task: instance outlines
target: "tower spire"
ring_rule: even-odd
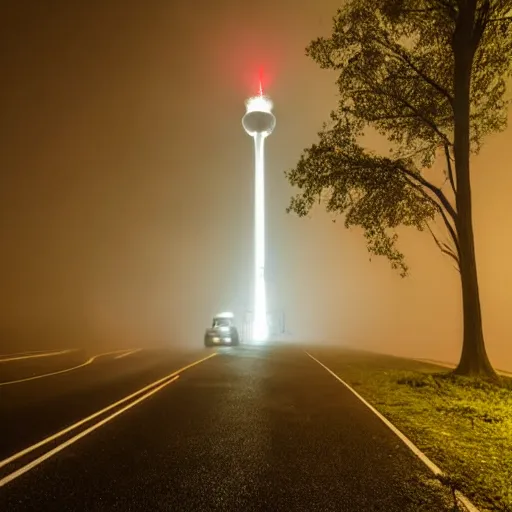
[[[266,295],[265,272],[265,196],[264,142],[267,136],[271,134],[277,121],[272,113],[272,101],[263,95],[263,90],[260,70],[259,94],[246,100],[246,112],[242,120],[242,124],[245,130],[254,140],[255,153],[254,226],[254,274],[253,331],[253,341],[265,341],[268,336],[267,306]]]

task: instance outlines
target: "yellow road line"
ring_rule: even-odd
[[[96,355],[92,357],[85,362],[79,365],[69,368],[62,370],[57,371],[35,376],[24,378],[6,382],[0,382],[0,387],[39,379],[51,376],[69,372],[89,365],[95,360],[100,357],[112,354],[116,354],[121,352],[125,352],[125,350],[117,350]]]
[[[37,358],[48,357],[60,355],[72,352],[74,349],[66,349],[68,350],[57,351],[51,352],[37,353],[29,355],[19,355],[13,354],[17,357],[0,358],[0,363],[3,363],[12,361],[16,361],[20,360]]]
[[[213,353],[213,354],[189,364],[156,381],[112,404],[50,436],[31,446],[19,452],[0,462],[0,468],[5,466],[64,435],[72,431],[95,418],[141,394],[171,378],[217,355],[217,353]]]
[[[179,375],[143,395],[134,401],[78,434],[49,451],[22,467],[10,474],[0,480],[0,488],[15,479],[27,472],[66,448],[113,419],[159,391],[179,378]]]
[[[8,353],[0,354],[0,358],[15,356],[25,355],[30,354],[39,354],[44,352],[45,353],[49,351],[48,349],[46,350],[31,350],[13,353]]]
[[[139,349],[130,350],[127,352],[123,354],[117,356],[113,359],[118,359],[126,357],[130,355],[138,352],[142,350],[141,348],[137,348]]]

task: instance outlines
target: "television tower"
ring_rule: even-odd
[[[267,307],[265,277],[265,184],[264,161],[264,142],[266,137],[272,133],[276,123],[275,117],[271,112],[273,105],[270,99],[263,94],[262,86],[260,81],[259,94],[246,100],[246,112],[242,120],[242,124],[246,132],[254,139],[255,159],[255,189],[254,232],[254,291],[252,337],[254,341],[263,341],[267,339],[268,335]]]

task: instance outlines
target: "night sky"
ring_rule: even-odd
[[[263,69],[263,88],[274,100],[277,128],[266,144],[268,269],[273,306],[284,309],[292,338],[337,341],[375,350],[450,360],[456,358],[460,348],[459,280],[448,259],[442,256],[427,235],[405,231],[402,245],[411,268],[411,277],[403,281],[382,258],[369,260],[360,231],[347,231],[318,208],[311,219],[299,219],[285,213],[292,191],[283,172],[294,166],[303,148],[315,141],[316,134],[336,104],[335,74],[321,70],[304,55],[309,40],[328,33],[339,0],[278,1],[106,1],[6,0],[0,8],[1,32],[0,204],[1,284],[0,337],[3,346],[43,348],[105,345],[202,344],[202,333],[214,312],[245,307],[251,277],[253,164],[252,141],[241,127],[245,98],[257,92],[259,70]],[[509,262],[512,217],[510,204],[512,150],[509,131],[492,137],[473,165],[476,236],[485,329],[490,357],[498,367],[512,367],[512,272]]]

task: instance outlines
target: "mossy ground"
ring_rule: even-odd
[[[427,363],[376,354],[329,348],[316,348],[309,351],[357,391],[413,441],[425,454],[444,471],[449,480],[483,511],[512,511],[512,378],[503,378],[497,383],[451,375],[449,370]]]

